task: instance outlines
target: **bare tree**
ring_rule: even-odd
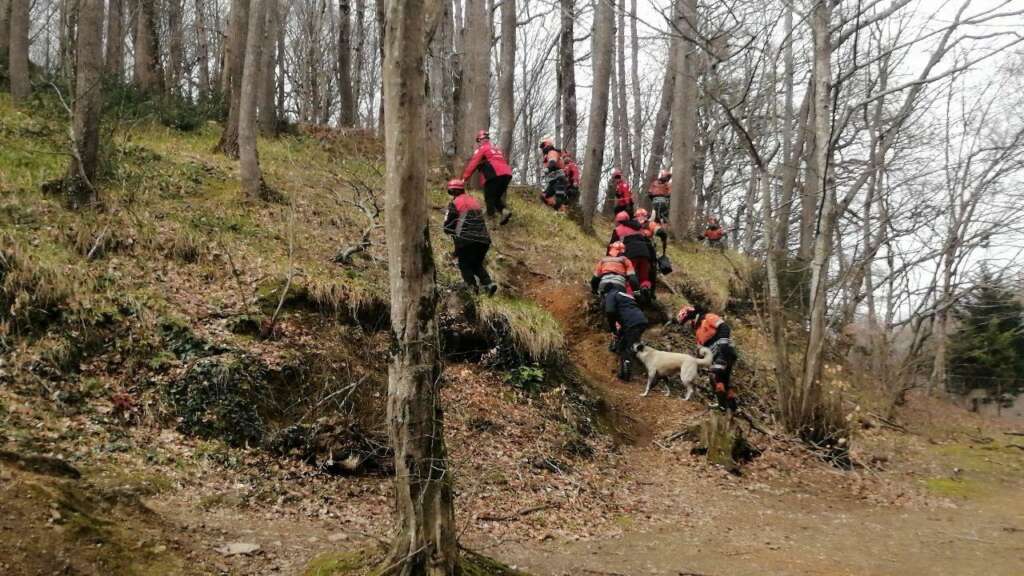
[[[155,7],[154,0],[138,0],[136,11],[134,50],[134,81],[136,85],[142,92],[151,93],[159,93],[163,91],[163,75],[161,70],[159,36],[156,29]]]
[[[612,55],[614,51],[614,10],[610,0],[600,0],[597,4],[592,35],[593,70],[594,86],[592,91],[588,127],[588,138],[581,187],[583,211],[583,228],[590,232],[593,228],[593,219],[597,208],[598,194],[604,159],[605,136],[607,125],[610,83],[612,72]]]
[[[490,17],[485,0],[466,0],[466,22],[463,32],[464,52],[461,59],[462,64],[460,98],[458,130],[457,164],[464,163],[472,154],[475,149],[475,133],[479,130],[487,130],[489,125],[490,47]]]
[[[405,576],[454,576],[457,562],[451,473],[448,469],[443,420],[438,395],[441,380],[440,343],[436,319],[437,291],[429,229],[424,148],[425,119],[424,62],[428,39],[440,9],[439,0],[392,0],[388,5],[384,75],[386,184],[386,226],[388,241],[392,339],[395,344],[390,361],[387,411],[391,438],[395,453],[395,497],[398,528],[389,558],[387,573]]]
[[[511,158],[513,154],[512,148],[515,124],[514,79],[517,23],[516,18],[516,0],[501,0],[501,35],[498,97],[499,95],[499,116],[500,147],[506,157]]]
[[[574,44],[574,21],[576,17],[575,13],[574,0],[560,0],[560,17],[559,62],[558,68],[561,90],[560,96],[561,106],[561,125],[562,135],[561,142],[562,148],[575,154],[577,145],[577,127],[578,123],[576,99],[575,63]],[[527,150],[533,146],[530,142],[525,142]]]
[[[10,37],[10,24],[11,0],[0,0],[0,64],[7,63],[9,59]]]
[[[31,95],[31,86],[29,74],[29,0],[11,0],[10,27],[11,32],[10,37],[9,72],[11,93],[15,101],[23,101]]]
[[[170,93],[177,95],[181,93],[184,74],[185,57],[184,52],[185,48],[184,35],[183,10],[182,0],[165,0],[164,5],[167,15],[167,33],[169,38],[168,47],[168,66],[167,83]]]
[[[339,0],[339,32],[337,49],[338,53],[338,85],[340,100],[340,124],[344,127],[353,127],[356,122],[356,106],[353,88],[352,72],[351,19],[351,0]]]
[[[104,0],[81,0],[79,11],[75,92],[73,119],[74,148],[67,179],[70,184],[70,203],[76,207],[92,205],[96,199],[95,181],[98,161],[100,115],[102,107],[102,82],[103,64],[102,33],[104,17]]]
[[[625,38],[626,34],[625,17],[626,0],[620,0],[618,14],[618,20],[616,33],[617,69],[618,69],[616,102],[620,126],[618,133],[620,156],[619,161],[625,180],[631,182],[634,178],[630,122],[629,103],[627,95],[627,83]]]
[[[275,72],[276,59],[280,57],[276,52],[278,33],[278,28],[281,24],[280,19],[280,5],[278,0],[268,0],[263,48],[261,56],[259,90],[258,118],[259,132],[265,136],[275,136],[277,132],[278,117],[275,102],[275,91],[277,86]]]
[[[195,14],[196,58],[198,62],[198,94],[200,100],[207,100],[211,89],[209,34],[207,21],[206,4],[203,0],[195,0],[194,10]]]
[[[228,35],[225,47],[224,65],[222,70],[221,89],[228,104],[228,115],[217,148],[228,157],[235,158],[239,156],[239,118],[241,99],[241,88],[247,40],[250,0],[232,0]]]
[[[693,178],[693,161],[696,130],[697,76],[697,55],[694,43],[698,37],[697,24],[697,0],[682,0],[678,28],[685,38],[677,43],[676,68],[672,114],[673,174],[669,221],[672,232],[677,241],[687,238],[694,223],[695,201]]]
[[[259,97],[259,91],[261,54],[264,42],[264,30],[267,13],[267,3],[274,0],[252,0],[250,7],[247,37],[240,97],[238,142],[239,148],[240,169],[243,193],[250,198],[262,198],[264,194],[264,185],[258,157],[257,142],[257,112]]]
[[[123,79],[124,57],[124,26],[123,0],[109,0],[107,19],[106,50],[106,73],[118,80]]]
[[[673,108],[675,89],[675,81],[678,68],[679,44],[682,40],[675,34],[669,43],[663,82],[661,88],[659,104],[654,122],[651,139],[651,148],[645,173],[643,183],[645,185],[653,181],[662,165],[665,149],[665,141]]]

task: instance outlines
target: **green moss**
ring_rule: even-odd
[[[924,486],[928,491],[940,496],[955,498],[968,498],[979,495],[980,488],[975,481],[964,479],[942,478],[931,478],[923,481]]]

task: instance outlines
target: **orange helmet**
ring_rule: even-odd
[[[608,247],[608,254],[611,256],[617,256],[621,254],[625,251],[625,245],[621,241],[617,241],[612,243]]]
[[[642,222],[648,218],[648,213],[646,209],[640,208],[635,211],[635,219]]]
[[[694,318],[697,314],[697,309],[692,306],[686,306],[681,308],[677,316],[677,321],[682,324]]]
[[[623,211],[619,211],[615,216],[614,221],[617,223],[623,223],[629,220],[630,218],[627,212]]]
[[[453,179],[448,181],[447,185],[447,189],[449,194],[456,195],[465,191],[465,184],[463,180],[459,179]]]
[[[658,175],[658,179],[663,181],[667,181],[671,179],[672,175],[670,170],[661,170]]]
[[[546,137],[541,139],[539,146],[539,148],[543,150],[549,148],[553,148],[554,144],[552,138]]]
[[[489,138],[489,134],[487,130],[479,130],[475,138],[478,143],[482,140],[488,140]]]
[[[621,178],[622,176],[622,172],[620,169],[616,168],[611,171],[611,176],[613,179],[616,178]]]

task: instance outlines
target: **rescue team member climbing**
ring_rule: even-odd
[[[540,142],[539,147],[542,153],[541,162],[542,169],[549,169],[553,161],[558,169],[563,169],[564,167],[561,150],[555,148],[552,138],[545,137]]]
[[[651,203],[653,214],[653,221],[659,224],[663,223],[668,220],[671,189],[670,182],[672,176],[670,170],[661,170],[655,180],[650,184],[648,192],[651,199]]]
[[[501,150],[494,146],[490,141],[488,131],[480,130],[476,137],[478,148],[468,162],[462,176],[462,181],[469,181],[475,171],[479,170],[484,181],[484,194],[487,217],[501,216],[500,225],[507,224],[513,213],[506,207],[505,198],[507,189],[512,179],[512,172]]]
[[[483,264],[490,245],[490,238],[480,204],[473,196],[465,192],[465,185],[463,180],[450,180],[447,184],[447,191],[453,197],[448,207],[443,227],[445,233],[452,236],[455,248],[454,252],[461,275],[468,289],[475,293],[481,290],[490,295],[494,295],[497,289]]]
[[[618,377],[623,380],[629,381],[634,358],[633,345],[639,342],[648,324],[647,319],[634,298],[628,291],[628,286],[637,287],[637,280],[630,261],[622,255],[626,247],[620,242],[614,242],[609,247],[609,254],[599,261],[591,281],[592,292],[601,296],[603,309],[609,330],[613,336],[612,348],[620,357]]]
[[[719,223],[717,217],[710,216],[707,221],[707,225],[703,233],[703,236],[709,246],[718,248],[722,248],[722,241],[726,234]]]
[[[569,185],[569,181],[563,169],[557,167],[557,163],[551,161],[544,176],[546,184],[541,196],[543,202],[557,211],[560,211],[567,202],[567,197]]]
[[[594,274],[591,280],[591,289],[593,293],[603,296],[605,292],[613,288],[619,288],[628,292],[639,288],[639,282],[633,265],[629,259],[623,255],[626,247],[620,242],[614,242],[609,245],[607,255],[599,260],[596,266]]]
[[[579,188],[581,177],[581,172],[577,164],[570,153],[566,152],[562,154],[564,166],[563,170],[566,176],[568,183],[566,198],[569,204],[575,204],[579,198]]]
[[[709,369],[718,408],[735,412],[738,408],[735,392],[731,385],[731,372],[738,358],[738,354],[731,339],[731,328],[722,318],[699,307],[688,306],[681,309],[675,320],[684,326],[688,323],[694,329],[697,345],[709,348],[712,352],[713,361]]]
[[[634,220],[642,227],[640,229],[646,241],[649,252],[650,274],[650,290],[649,295],[652,300],[656,300],[656,289],[658,269],[658,258],[656,249],[653,238],[657,237],[661,239],[662,249],[662,253],[665,254],[667,249],[667,235],[664,229],[656,222],[648,218],[648,212],[642,208],[638,208],[636,212]]]
[[[638,294],[642,302],[649,298],[652,286],[652,278],[651,274],[652,264],[650,244],[642,230],[642,225],[632,218],[625,212],[619,212],[615,217],[615,226],[609,243],[622,242],[625,250],[625,255],[633,264],[636,270],[640,286]]]
[[[631,188],[624,178],[620,169],[617,168],[612,170],[608,188],[609,193],[614,193],[615,202],[614,209],[615,213],[626,212],[632,218],[634,211],[634,207]]]

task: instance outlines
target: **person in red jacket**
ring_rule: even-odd
[[[643,232],[643,226],[623,211],[618,213],[615,218],[615,226],[609,243],[622,242],[625,250],[625,256],[632,262],[637,274],[639,285],[638,299],[642,302],[648,301],[652,287],[652,277],[651,273],[652,267],[650,244]]]
[[[541,140],[539,145],[542,155],[541,162],[542,168],[548,170],[552,169],[552,163],[554,163],[554,169],[560,170],[564,168],[564,162],[562,156],[562,151],[556,148],[553,141],[550,138],[546,137]]]
[[[573,204],[578,201],[579,195],[579,188],[581,177],[580,169],[570,153],[563,152],[564,172],[568,181],[567,196],[568,203]]]
[[[694,330],[697,344],[711,350],[713,360],[709,370],[718,408],[735,412],[738,408],[737,397],[731,383],[731,372],[739,356],[731,339],[731,328],[721,317],[698,306],[687,306],[680,310],[675,320],[684,326],[688,323]]]
[[[475,171],[479,170],[484,181],[484,194],[487,217],[501,216],[500,225],[507,224],[513,213],[506,207],[505,198],[507,189],[512,179],[512,172],[501,150],[493,145],[490,141],[488,131],[480,130],[476,137],[478,148],[468,162],[462,176],[462,181],[468,181]]]
[[[707,225],[702,235],[710,247],[721,248],[723,247],[723,240],[726,234],[716,217],[712,216],[708,218]]]
[[[651,199],[654,222],[660,224],[668,220],[671,191],[671,172],[668,170],[662,170],[654,181],[650,184],[648,193]]]
[[[475,293],[481,290],[490,295],[494,295],[497,289],[483,264],[491,243],[482,209],[476,198],[466,192],[463,180],[450,180],[447,185],[448,193],[453,197],[448,207],[443,227],[445,233],[452,237],[459,270],[467,287]]]
[[[625,212],[632,218],[634,211],[634,207],[631,188],[624,178],[620,169],[616,168],[612,170],[611,177],[608,188],[610,192],[614,192],[615,201],[614,208],[616,215],[620,212]]]
[[[662,246],[662,253],[665,254],[667,250],[667,234],[660,224],[650,219],[647,210],[639,207],[636,211],[634,220],[641,225],[641,231],[647,241],[650,258],[650,267],[649,271],[650,279],[650,288],[649,295],[652,300],[656,300],[656,280],[658,272],[658,260],[657,251],[654,242],[655,237],[660,238]]]

